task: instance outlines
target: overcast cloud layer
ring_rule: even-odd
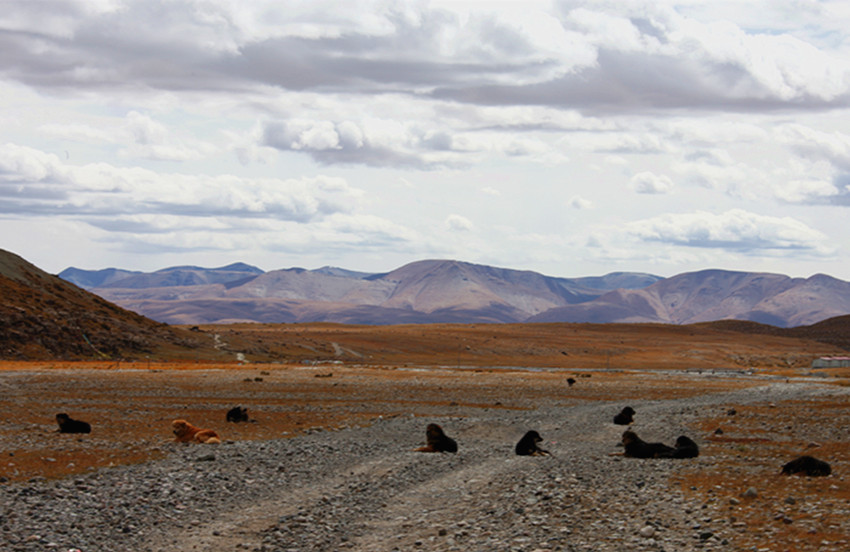
[[[850,10],[844,0],[479,2],[142,0],[4,1],[0,28],[0,245],[55,273],[68,266],[151,270],[184,263],[212,267],[242,260],[265,269],[331,266],[378,272],[423,258],[450,258],[570,277],[639,270],[665,276],[705,268],[778,272],[800,277],[822,272],[850,279]]]

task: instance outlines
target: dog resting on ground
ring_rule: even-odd
[[[659,442],[652,443],[648,443],[639,438],[637,434],[630,430],[626,430],[622,436],[622,443],[625,450],[623,456],[634,458],[656,458],[665,456],[669,457],[675,450],[674,448]]]
[[[537,431],[530,430],[522,437],[515,447],[515,451],[516,455],[529,456],[542,456],[551,455],[548,451],[541,449],[537,444],[544,441]]]
[[[800,473],[809,476],[827,476],[831,474],[831,468],[828,463],[811,456],[805,455],[797,458],[785,464],[782,469],[782,474],[787,475]]]
[[[418,452],[447,452],[456,453],[458,449],[456,441],[446,435],[441,427],[437,424],[431,423],[426,427],[426,446],[415,449]]]
[[[613,423],[619,425],[630,425],[633,421],[633,417],[636,411],[631,407],[626,405],[618,414],[614,416]]]
[[[661,458],[695,458],[699,456],[699,447],[693,440],[684,435],[677,438],[673,451],[669,453],[662,453],[657,456]]]
[[[247,408],[236,406],[228,411],[226,415],[226,421],[234,423],[246,422],[250,422],[248,414]]]
[[[214,430],[206,429],[201,429],[194,426],[185,420],[179,419],[172,422],[173,431],[176,442],[192,442],[208,444],[216,444],[221,442],[219,436]]]
[[[91,428],[90,424],[84,421],[71,419],[66,413],[58,413],[55,417],[59,427],[58,432],[63,433],[91,433]]]

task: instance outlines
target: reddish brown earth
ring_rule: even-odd
[[[683,326],[655,324],[452,324],[377,326],[363,326],[332,324],[307,324],[273,325],[255,324],[194,326],[195,335],[217,345],[217,358],[233,360],[239,352],[250,362],[270,362],[305,363],[338,361],[348,363],[377,365],[508,366],[566,368],[671,369],[806,368],[819,356],[845,353],[840,342],[818,341],[819,334],[812,332],[799,337],[786,335],[784,330],[751,323],[734,323],[728,330],[724,323]],[[845,317],[838,331],[840,335],[850,335],[850,317]]]
[[[130,364],[45,362],[39,363],[3,362],[0,366],[0,409],[8,414],[0,424],[0,440],[3,444],[0,476],[10,481],[60,477],[117,464],[142,462],[166,453],[162,444],[170,440],[170,421],[182,417],[199,426],[215,429],[225,440],[266,439],[295,436],[318,427],[330,428],[368,424],[378,416],[414,415],[429,416],[468,412],[481,408],[532,409],[539,400],[566,406],[592,401],[611,401],[621,405],[634,400],[693,396],[761,385],[769,375],[806,380],[809,369],[785,368],[758,369],[752,377],[731,372],[701,379],[698,387],[690,375],[680,371],[593,370],[581,371],[562,366],[551,370],[515,370],[478,367],[390,365],[372,366],[340,364],[282,365],[143,363]],[[833,463],[834,476],[826,478],[779,477],[776,467],[802,451],[826,458],[850,458],[850,441],[845,428],[850,427],[850,405],[833,400],[813,399],[783,404],[730,405],[738,414],[718,418],[715,410],[693,427],[716,462],[707,470],[704,465],[674,482],[688,493],[700,496],[716,513],[733,517],[742,528],[733,550],[764,546],[777,539],[788,544],[781,550],[814,551],[824,543],[850,542],[835,516],[842,516],[850,499],[850,480],[844,476],[850,462]],[[60,411],[93,423],[92,435],[58,435],[53,416]],[[246,406],[258,423],[231,424],[224,422],[226,409],[236,405]],[[816,384],[850,386],[850,369],[824,371]],[[741,489],[750,486],[759,489],[758,499],[741,498]],[[821,506],[814,512],[806,509],[815,498]],[[657,365],[670,366],[673,361],[657,359]],[[793,505],[783,502],[789,497],[797,497]],[[594,363],[608,362],[601,356]]]

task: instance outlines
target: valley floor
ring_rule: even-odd
[[[850,434],[850,389],[844,379],[737,372],[586,371],[424,367],[384,368],[337,365],[299,366],[144,366],[4,364],[0,374],[0,410],[12,414],[0,420],[0,540],[11,550],[151,551],[498,550],[537,551],[707,550],[838,551],[850,547]],[[646,440],[671,442],[684,433],[700,443],[700,457],[687,460],[637,460],[616,455],[623,427],[612,424],[613,415],[628,404],[637,411],[632,429]],[[175,417],[217,430],[225,442],[219,445],[173,444],[169,425]],[[834,473],[821,478],[779,476],[782,464],[804,452],[830,462]],[[412,452],[425,441],[425,425],[438,422],[460,445],[456,455]],[[552,457],[517,457],[512,446],[529,429],[539,430]],[[89,435],[57,434],[53,416],[60,411],[93,424]],[[255,423],[225,423],[227,408],[245,405]]]

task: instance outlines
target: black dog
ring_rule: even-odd
[[[614,424],[621,425],[630,425],[633,421],[633,415],[635,414],[635,410],[631,406],[626,406],[616,415],[613,420]]]
[[[661,458],[696,458],[699,454],[699,447],[695,442],[686,436],[681,436],[677,438],[673,451],[669,453],[662,453],[657,456]]]
[[[458,449],[456,441],[446,435],[442,429],[438,424],[430,423],[426,429],[426,446],[415,449],[418,452],[445,452],[456,453]]]
[[[59,433],[91,433],[91,427],[88,422],[71,419],[66,413],[61,413],[56,415],[56,420],[59,426]]]
[[[247,410],[248,409],[237,406],[228,411],[226,415],[226,421],[234,423],[245,422],[250,422],[248,415]]]
[[[827,476],[831,474],[831,468],[828,463],[808,455],[804,455],[789,462],[784,465],[781,474],[788,475],[799,473],[809,476]]]
[[[622,438],[622,442],[625,449],[624,456],[635,458],[657,458],[666,455],[671,455],[676,449],[662,443],[648,443],[639,438],[635,432],[631,431],[624,431]]]
[[[547,451],[542,449],[537,445],[543,440],[537,431],[531,430],[526,433],[515,446],[515,454],[520,455],[537,456],[552,455]]]

